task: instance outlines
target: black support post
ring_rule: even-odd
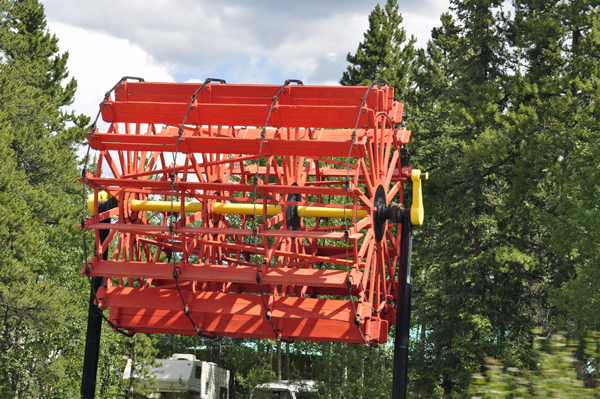
[[[95,393],[97,370],[99,355],[101,333],[102,319],[94,303],[94,294],[91,289],[90,297],[88,319],[84,363],[82,380],[81,395],[82,399],[94,399]],[[91,280],[95,291],[102,285],[103,277],[95,277]]]
[[[103,277],[92,277],[92,284],[93,288],[90,289],[90,295],[86,341],[83,370],[81,392],[82,399],[95,399],[95,393],[100,346],[101,331],[102,325],[102,318],[96,305],[94,294],[101,286],[103,282]],[[99,212],[105,212],[117,206],[117,202],[111,197],[110,199],[99,203]],[[101,243],[107,237],[110,231],[109,229],[101,229],[99,232]],[[108,248],[106,248],[102,255],[103,260],[107,260]],[[111,223],[111,218],[101,221],[101,223]]]
[[[412,240],[412,225],[410,219],[410,214],[407,212],[403,214],[402,223],[402,257],[401,261],[402,267],[400,271],[399,282],[399,295],[400,305],[398,309],[396,324],[394,355],[393,384],[392,399],[405,399],[407,396],[408,374],[408,358],[411,306],[412,283],[410,283]]]

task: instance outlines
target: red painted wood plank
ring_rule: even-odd
[[[355,128],[358,115],[360,115],[358,128],[374,128],[375,120],[375,111],[367,108],[360,109],[359,105],[351,106],[329,106],[279,105],[276,112],[272,112],[267,124],[270,105],[266,104],[227,104],[199,103],[193,106],[186,120],[186,124],[210,125],[245,126],[295,127],[299,126],[329,128]],[[174,126],[178,126],[182,124],[189,105],[182,103],[148,102],[107,102],[101,111],[104,122],[164,124]]]
[[[281,336],[285,339],[343,342],[364,343],[356,324],[332,320],[307,318],[301,319],[284,318],[281,324]],[[112,318],[113,311],[111,309],[111,319],[117,326],[137,332],[179,334],[195,335],[196,333],[189,321],[182,311],[151,311],[137,310],[131,311],[121,308],[113,308],[115,313],[119,309],[118,321]],[[274,333],[270,324],[265,317],[251,316],[206,314],[198,314],[193,317],[200,329],[209,335],[254,338],[274,338]],[[387,342],[388,323],[384,320],[379,320],[372,323],[371,332],[385,331],[385,335],[380,333],[379,343]],[[273,318],[274,326],[279,326],[279,319]],[[364,335],[366,326],[360,325]]]
[[[280,94],[279,101],[282,104],[309,105],[320,104],[330,105],[338,104],[359,105],[367,92],[368,86],[303,86],[290,85]],[[189,104],[192,95],[203,83],[165,83],[143,82],[124,82],[115,91],[115,101],[126,101],[171,102]],[[281,85],[257,85],[223,84],[210,83],[198,94],[197,103],[231,103],[235,104],[254,103],[270,104],[274,96],[279,92]],[[394,89],[390,87],[374,87],[367,95],[367,106],[380,112],[389,108],[388,104],[394,97]]]
[[[354,314],[349,300],[318,299],[311,298],[277,297],[273,300],[271,311],[272,317],[296,318],[312,318],[354,322]],[[183,291],[189,311],[195,313],[235,314],[243,316],[264,316],[265,310],[260,295],[222,293],[203,291],[198,291],[189,295],[189,291]],[[107,308],[112,307],[128,308],[136,314],[138,309],[173,311],[182,311],[181,297],[176,289],[167,289],[151,288],[145,289],[126,287],[112,289],[109,293],[103,293],[103,307]]]
[[[164,180],[154,180],[146,179],[142,180],[96,177],[88,176],[85,181],[91,187],[122,187],[171,191],[171,182]],[[254,185],[248,184],[220,183],[188,182],[177,181],[174,186],[175,191],[190,190],[213,190],[221,192],[225,191],[236,192],[254,192]],[[305,194],[326,195],[340,195],[344,196],[346,192],[344,188],[330,187],[303,186],[301,191]],[[257,186],[257,191],[259,194],[272,193],[297,193],[298,187],[271,184]],[[347,192],[349,198],[354,198],[356,195],[352,189]]]
[[[337,288],[347,287],[347,272],[343,270],[309,269],[268,267],[262,279],[262,283],[266,285],[274,284],[316,287]],[[257,268],[252,266],[214,265],[206,265],[188,264],[179,267],[180,280],[189,280],[242,283],[255,283]],[[169,263],[159,263],[124,261],[99,261],[92,266],[91,276],[129,277],[134,276],[141,278],[173,279],[173,265]],[[354,271],[352,281],[355,288],[362,277],[362,273]]]

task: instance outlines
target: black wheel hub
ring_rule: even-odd
[[[376,241],[379,242],[381,241],[385,233],[385,229],[387,221],[390,217],[390,211],[386,203],[386,198],[385,191],[382,185],[378,185],[374,198],[373,205],[376,209],[374,212],[374,232]]]
[[[286,205],[286,221],[288,230],[294,230],[296,231],[300,229],[301,219],[298,214],[298,205]],[[296,202],[300,202],[302,199],[301,194],[295,193],[290,193],[287,197],[287,201]],[[294,181],[291,186],[299,186]]]

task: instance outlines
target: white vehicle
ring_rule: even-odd
[[[149,372],[157,381],[157,385],[142,380],[146,388],[152,389],[156,391],[147,398],[165,398],[170,397],[170,393],[176,392],[181,394],[177,396],[187,399],[229,399],[229,384],[230,372],[219,367],[214,363],[197,360],[195,355],[185,354],[175,354],[169,359],[156,359],[155,361],[158,366],[150,368]],[[123,379],[129,379],[131,375],[131,360],[128,360],[124,373]]]
[[[322,385],[322,382],[311,380],[280,380],[278,381],[269,383],[261,384],[255,387],[250,395],[250,399],[320,399],[319,389]]]

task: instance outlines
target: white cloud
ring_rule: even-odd
[[[97,32],[83,45],[95,49],[98,45],[94,40],[106,41],[106,37],[124,39],[137,50],[130,55],[138,55],[167,70],[169,74],[179,81],[212,77],[225,79],[231,83],[266,83],[277,84],[287,78],[302,78],[306,84],[336,84],[347,65],[345,59],[348,52],[354,53],[368,26],[368,16],[378,2],[384,5],[385,1],[371,0],[306,0],[302,2],[284,2],[273,0],[223,0],[218,3],[205,0],[184,0],[173,2],[162,0],[133,0],[125,2],[114,0],[95,1],[87,0],[43,0],[49,19],[89,32]],[[429,37],[431,28],[438,23],[440,13],[447,8],[448,0],[431,0],[420,2],[399,1],[399,7],[405,18],[405,26],[409,35],[414,34],[419,40],[418,44],[424,46]],[[60,44],[69,39],[60,32]],[[108,55],[115,52],[100,43]],[[121,62],[121,72],[116,75],[123,75],[126,69]]]
[[[168,64],[157,62],[152,55],[145,51],[138,45],[132,43],[126,39],[112,37],[106,33],[90,31],[61,22],[48,20],[49,31],[56,34],[59,39],[60,50],[69,52],[68,68],[71,76],[76,78],[78,85],[75,102],[71,108],[80,113],[95,117],[99,105],[105,93],[123,76],[137,76],[142,77],[149,81],[175,81],[170,71],[174,68]]]
[[[403,14],[403,26],[407,33],[407,38],[408,40],[412,34],[417,39],[416,46],[421,48],[425,48],[429,39],[431,38],[431,30],[432,28],[440,25],[440,14],[427,14],[408,12]]]

